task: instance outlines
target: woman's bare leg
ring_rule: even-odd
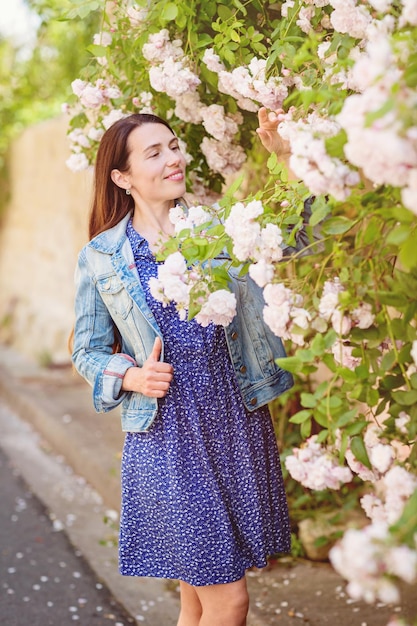
[[[180,587],[181,609],[177,626],[199,626],[202,613],[202,607],[195,588],[187,583],[180,581]]]
[[[246,583],[246,578],[244,577],[236,582],[224,584],[219,584],[194,588],[202,607],[202,614],[197,626],[246,626],[246,620],[249,607],[249,598]]]

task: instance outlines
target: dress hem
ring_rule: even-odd
[[[191,576],[176,574],[173,572],[141,573],[136,570],[139,573],[125,573],[119,568],[119,572],[122,576],[126,576],[146,578],[157,578],[163,580],[178,580],[197,587],[204,586],[209,586],[217,584],[226,584],[238,581],[244,577],[247,570],[252,568],[263,569],[268,565],[268,557],[255,563],[251,563],[243,566],[241,573],[232,573],[228,576],[226,576],[220,580],[204,582]],[[291,550],[278,550],[269,553],[269,557],[275,554],[288,554]]]

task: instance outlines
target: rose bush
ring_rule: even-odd
[[[133,112],[154,112],[168,119],[182,140],[188,163],[188,190],[198,205],[187,214],[178,206],[171,213],[177,234],[160,252],[167,259],[151,289],[161,301],[175,300],[180,316],[196,316],[201,323],[226,323],[234,313],[226,269],[241,266],[264,290],[266,323],[287,342],[289,356],[278,363],[295,374],[301,408],[289,420],[304,442],[282,452],[288,472],[308,489],[337,490],[352,481],[362,481],[362,505],[371,522],[366,531],[348,532],[330,555],[335,567],[348,579],[351,595],[369,600],[397,601],[395,580],[417,581],[417,444],[417,98],[417,10],[415,0],[288,0],[283,2],[195,0],[185,3],[138,0],[136,4],[107,2],[103,8],[103,25],[90,48],[91,62],[73,85],[74,98],[63,107],[71,116],[69,167],[76,170],[91,166],[103,130],[120,117]],[[272,109],[284,108],[277,131],[289,147],[292,175],[273,153],[266,163],[258,145],[256,111],[262,106]],[[77,1],[69,15],[72,20],[98,8],[99,3]],[[367,554],[367,569],[349,560],[353,554]],[[209,208],[217,199],[232,175],[236,179],[215,208]],[[223,264],[214,260],[224,254]]]

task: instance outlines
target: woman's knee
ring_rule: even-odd
[[[230,607],[230,610],[238,612],[245,615],[247,614],[249,606],[249,597],[246,585],[246,581],[245,583],[238,586],[234,588],[230,594],[228,594],[227,599],[228,600],[226,604]]]
[[[221,584],[197,589],[203,611],[201,624],[220,625],[226,624],[232,626],[240,626],[246,623],[246,618],[249,607],[249,597],[245,578],[233,583]]]
[[[190,585],[180,580],[181,610],[177,626],[198,626],[202,613],[202,607],[195,589]]]

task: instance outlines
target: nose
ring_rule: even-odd
[[[169,153],[167,161],[168,166],[169,165],[177,165],[179,164],[181,159],[181,155],[179,151],[177,149],[176,151],[170,150]]]

